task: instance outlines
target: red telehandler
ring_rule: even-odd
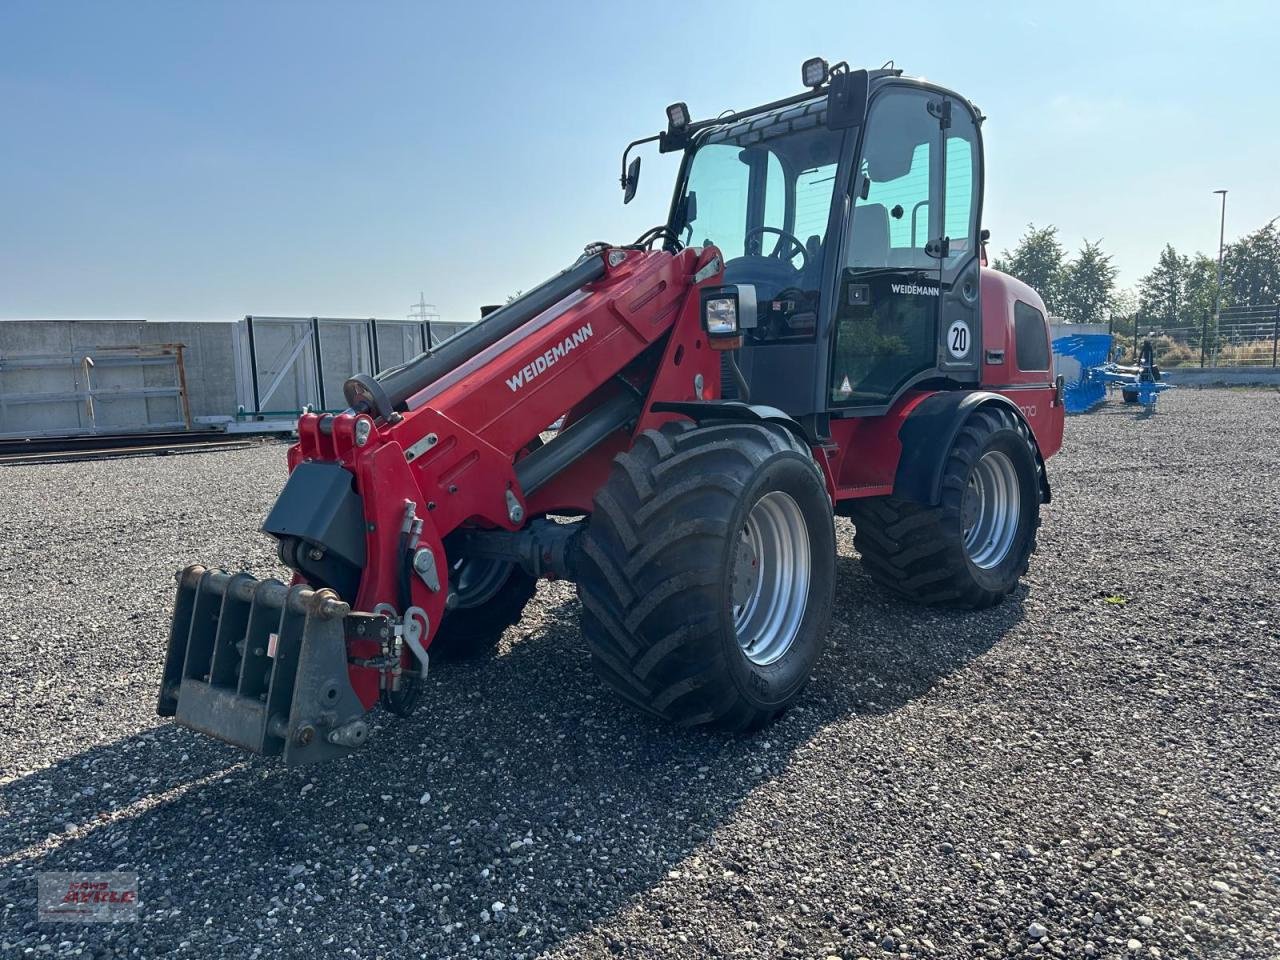
[[[694,122],[683,102],[668,107],[666,131],[631,143],[622,156],[624,203],[637,191],[642,143],[683,154],[668,221],[627,245],[592,244],[572,266],[442,344],[396,368],[347,380],[342,413],[303,413],[284,489],[262,526],[295,576],[291,585],[192,565],[180,574],[158,710],[187,726],[295,765],[347,754],[368,739],[366,713],[378,703],[399,716],[413,711],[432,656],[469,656],[487,652],[519,617],[542,576],[576,582],[584,634],[600,678],[638,709],[677,723],[744,730],[767,723],[796,701],[829,632],[835,576],[834,514],[852,519],[865,571],[881,586],[919,602],[979,609],[1001,601],[1026,570],[1049,487],[1044,461],[1059,449],[1063,427],[1062,384],[1053,380],[1044,304],[1031,288],[984,265],[981,115],[966,98],[893,69],[859,70],[815,59],[803,64],[804,92],[753,109]],[[564,424],[544,443],[548,423]]]

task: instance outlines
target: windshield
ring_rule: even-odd
[[[815,334],[822,266],[842,135],[827,129],[821,120],[825,105],[821,100],[712,131],[700,145],[691,163],[683,195],[676,208],[677,233],[686,245],[715,244],[725,257],[725,282],[756,286],[758,327],[748,335],[757,343],[811,339]]]

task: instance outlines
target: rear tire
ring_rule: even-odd
[[[583,629],[597,672],[619,695],[643,711],[685,726],[708,724],[731,730],[753,729],[769,722],[797,700],[825,644],[831,613],[835,574],[835,543],[830,499],[808,447],[781,426],[757,423],[719,423],[702,426],[677,421],[641,434],[632,449],[615,458],[607,483],[598,491],[583,542],[578,579]]]
[[[854,521],[856,547],[872,580],[897,594],[920,603],[975,609],[993,606],[1010,593],[1027,570],[1039,521],[1040,489],[1038,460],[1030,431],[1021,419],[1000,406],[986,406],[971,414],[957,436],[944,469],[940,505],[932,507],[888,497],[850,501],[843,511]]]
[[[1121,388],[1122,399],[1125,404],[1135,404],[1139,402],[1139,393],[1136,389],[1130,390]]]

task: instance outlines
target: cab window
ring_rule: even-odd
[[[858,200],[858,205],[868,209],[864,218],[879,217],[881,209],[885,212],[888,231],[887,250],[869,250],[866,242],[859,247],[858,253],[867,260],[866,266],[908,265],[917,262],[926,267],[930,265],[924,251],[929,236],[930,176],[930,157],[932,144],[927,140],[913,146],[908,165],[902,174],[889,180],[876,181],[870,174],[871,161],[863,161],[863,172],[868,184],[866,200]],[[921,134],[930,135],[929,131],[921,130]]]
[[[947,131],[945,176],[946,182],[943,234],[950,239],[947,266],[952,266],[971,253],[977,232],[976,215],[976,187],[979,178],[976,145],[977,136],[975,124],[967,109],[953,109],[952,122]]]
[[[1022,371],[1047,371],[1049,367],[1049,348],[1044,318],[1039,310],[1021,301],[1016,301],[1014,307],[1016,366]]]
[[[751,346],[812,341],[816,335],[823,261],[843,132],[829,130],[822,121],[822,104],[815,101],[710,131],[691,159],[684,199],[675,208],[682,220],[678,231],[683,242],[694,245],[716,244],[725,257],[724,282],[753,285],[757,297],[756,325],[744,333]]]
[[[710,144],[701,149],[690,172],[687,190],[692,214],[687,225],[687,242],[697,245],[715,244],[727,260],[743,256],[750,171],[739,159],[741,148],[727,144]]]

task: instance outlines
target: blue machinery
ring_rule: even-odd
[[[1124,403],[1136,403],[1153,413],[1158,395],[1171,387],[1155,363],[1150,341],[1144,342],[1137,365],[1124,366],[1108,361],[1112,343],[1110,332],[1096,332],[1096,327],[1089,332],[1067,334],[1055,338],[1052,342],[1056,372],[1064,377],[1064,404],[1067,413],[1085,413],[1104,402],[1109,390],[1119,386]]]

